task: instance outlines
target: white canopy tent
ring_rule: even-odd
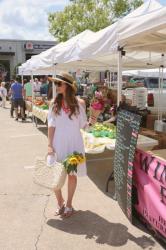
[[[31,75],[32,82],[33,80],[33,75],[48,75],[50,74],[55,76],[56,70],[64,70],[64,68],[62,62],[65,60],[67,60],[67,56],[70,56],[69,52],[71,52],[75,47],[75,45],[79,39],[89,39],[89,36],[94,33],[95,32],[93,32],[89,30],[85,30],[85,31],[63,43],[61,43],[53,47],[46,51],[45,51],[38,55],[34,56],[29,60],[21,66],[18,69],[20,76],[21,74],[23,79],[23,75]],[[53,96],[55,96],[55,92],[54,83],[53,86]],[[56,66],[57,62],[61,62],[61,63]],[[65,68],[66,70],[66,65]]]
[[[166,8],[161,5],[155,0],[148,0],[140,7],[116,23],[94,34],[90,43],[82,43],[81,41],[77,44],[78,48],[71,56],[71,59],[65,63],[72,63],[80,67],[84,64],[88,64],[92,65],[92,63],[96,62],[100,65],[106,65],[112,68],[118,67],[118,104],[121,98],[122,68],[122,63],[124,69],[144,69],[162,67],[159,71],[160,80],[159,85],[159,94],[161,94],[163,74],[163,69],[166,65],[166,59],[165,55],[166,49]],[[160,118],[162,119],[162,114],[160,114]],[[118,58],[117,55],[117,47],[118,49]],[[121,59],[123,54],[123,60]]]
[[[91,59],[105,63],[104,62],[108,63],[108,56],[117,53],[117,46],[123,47],[128,50],[128,56],[131,60],[132,58],[140,61],[149,58],[149,52],[157,52],[157,53],[151,54],[151,58],[154,57],[156,62],[158,53],[166,49],[166,32],[163,31],[166,26],[166,8],[161,5],[155,0],[148,0],[148,1],[128,15],[112,25],[100,31],[95,33],[91,36],[91,40],[86,42],[79,40],[76,45],[76,49],[72,51],[73,53],[70,52],[70,57],[68,61],[64,61],[67,63],[72,61],[81,60],[89,60]],[[156,44],[161,44],[161,42],[163,46],[156,46]],[[115,62],[113,57],[113,64],[118,64]],[[137,51],[142,52],[137,55]],[[133,62],[131,66],[133,67]],[[143,66],[144,68],[144,61]]]
[[[118,86],[118,102],[120,101],[121,85],[122,60],[121,60],[124,49],[125,51],[125,56],[123,56],[123,69],[137,69],[156,68],[161,65],[165,66],[166,62],[165,56],[163,56],[166,50],[166,8],[161,5],[155,0],[148,0],[147,2],[128,15],[112,25],[98,32],[94,33],[90,31],[85,31],[62,44],[57,45],[51,51],[51,53],[42,54],[34,59],[33,58],[27,66],[27,70],[34,71],[46,69],[50,72],[56,63],[56,69],[68,69],[77,68],[86,70],[91,68],[97,70],[114,68],[118,68],[119,73]]]
[[[120,27],[118,33],[118,40],[119,46],[132,49],[136,48],[138,50],[145,50],[157,52],[161,52],[166,51],[166,7],[162,6],[158,1],[154,0],[148,0],[141,6],[133,12],[126,16],[121,22]],[[155,46],[158,44],[163,46]]]
[[[48,74],[52,74],[54,71],[54,65],[58,64],[55,69],[64,69],[63,65],[63,61],[64,62],[68,61],[68,58],[71,58],[70,53],[74,50],[75,50],[78,40],[86,40],[90,39],[90,36],[95,33],[89,30],[86,30],[81,33],[63,43],[61,43],[42,53],[33,57],[21,66],[19,68],[19,74],[24,74],[24,75],[31,71],[32,72],[37,72],[42,73],[41,69],[42,70],[45,70]]]
[[[87,30],[72,38],[66,42],[62,43],[39,55],[32,58],[31,63],[32,64],[27,66],[32,70],[38,70],[46,68],[51,71],[54,64],[56,64],[56,68],[75,68],[90,69],[90,67],[97,70],[103,68],[103,69],[116,68],[117,66],[117,47],[119,46],[124,48],[127,52],[125,57],[123,60],[123,66],[125,69],[144,68],[155,68],[159,66],[161,61],[161,56],[158,52],[162,53],[165,49],[166,43],[164,43],[166,34],[161,33],[161,27],[163,31],[166,24],[166,7],[161,6],[156,0],[148,0],[146,3],[128,15],[112,25],[95,33]],[[155,46],[161,42],[164,46]]]
[[[121,59],[122,55],[122,51],[124,51],[123,62],[123,69],[137,69],[156,68],[161,65],[166,66],[166,59],[164,54],[166,50],[166,8],[161,5],[155,0],[149,0],[137,9],[116,23],[94,34],[94,36],[89,44],[81,43],[78,45],[81,49],[79,54],[73,54],[70,60],[66,63],[70,63],[75,60],[79,60],[75,64],[80,68],[83,64],[90,63],[96,61],[97,63],[102,65],[104,64],[113,68],[117,68],[118,65],[119,76],[118,83],[119,81],[118,98],[118,102],[119,104],[121,89],[121,84],[122,61]],[[120,48],[118,52],[118,48]]]

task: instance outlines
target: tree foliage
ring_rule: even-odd
[[[140,6],[143,2],[142,0],[115,0],[114,2],[113,0],[112,11],[113,15],[113,19],[115,20],[126,15],[133,10]]]
[[[50,13],[48,18],[49,22],[49,30],[52,35],[60,42],[65,41],[83,31],[89,29],[95,32],[106,27],[111,24],[119,18],[125,15],[140,5],[144,1],[140,0],[70,0],[70,4],[64,8],[64,10],[60,12]]]

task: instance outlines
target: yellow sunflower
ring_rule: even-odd
[[[76,157],[72,157],[68,160],[69,164],[73,165],[77,165],[79,162],[77,158]]]

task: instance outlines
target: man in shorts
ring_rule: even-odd
[[[11,86],[11,92],[13,99],[14,103],[15,113],[16,117],[15,120],[18,121],[18,107],[20,107],[21,113],[21,117],[23,122],[25,120],[24,109],[23,111],[24,106],[24,102],[23,98],[24,94],[24,89],[21,83],[20,84],[20,80],[19,77],[16,77],[16,79],[12,85]]]

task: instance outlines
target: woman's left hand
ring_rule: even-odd
[[[48,146],[48,155],[53,155],[55,152],[53,147],[52,146]]]

